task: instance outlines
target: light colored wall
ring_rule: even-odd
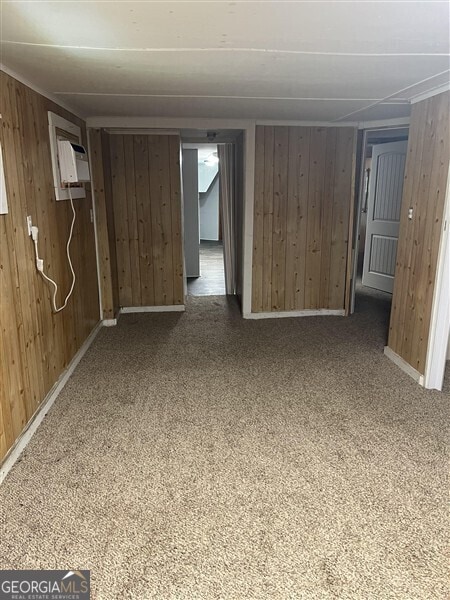
[[[216,178],[206,193],[200,194],[200,238],[203,240],[212,240],[217,241],[219,238],[219,179],[217,176]]]
[[[184,228],[185,273],[187,277],[200,277],[199,246],[200,233],[199,228],[199,204],[198,181],[198,151],[195,149],[183,149],[182,171],[183,175]]]
[[[216,176],[218,172],[218,164],[206,164],[203,160],[199,160],[198,167],[198,178],[199,182],[198,185],[200,193],[205,193],[209,188],[211,184]],[[217,149],[217,146],[211,146],[211,153]]]

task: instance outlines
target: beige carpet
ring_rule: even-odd
[[[220,297],[190,298],[187,314],[123,315],[117,328],[103,329],[0,490],[0,563],[3,568],[91,568],[94,599],[252,600],[261,599],[443,600],[447,597],[445,555],[447,536],[447,426],[450,394],[423,390],[382,355],[386,323],[386,307],[367,296],[358,302],[359,313],[348,319],[340,317],[242,321],[235,304]]]

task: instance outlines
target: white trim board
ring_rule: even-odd
[[[450,90],[450,81],[449,83],[444,84],[426,92],[424,92],[415,96],[410,100],[411,104],[415,104],[416,103],[440,94]]]
[[[400,117],[396,118],[367,121],[361,121],[357,123],[358,129],[374,129],[395,128],[410,125],[410,116],[406,117]]]
[[[347,121],[343,122],[304,120],[285,120],[243,119],[180,117],[148,117],[142,116],[136,117],[130,116],[126,117],[114,116],[96,116],[85,119],[88,128],[104,128],[110,133],[126,133],[131,130],[135,132],[149,131],[155,133],[162,129],[173,134],[176,129],[201,129],[242,130],[246,129],[251,125],[298,126],[337,127],[355,127],[359,126],[359,121]],[[392,119],[393,121],[402,119]]]
[[[427,389],[433,389],[442,390],[445,373],[447,353],[450,329],[450,211],[450,163],[449,165],[446,193],[442,224],[434,290],[425,368],[424,384]]]
[[[385,345],[384,350],[384,354],[395,364],[403,371],[418,383],[423,386],[424,384],[424,376],[421,374],[402,358],[389,347]]]
[[[0,484],[1,484],[27,445],[62,390],[77,366],[91,345],[103,325],[101,321],[96,325],[87,338],[58,379],[36,411],[24,430],[20,435],[13,446],[8,452],[0,465]]]
[[[243,221],[242,226],[242,288],[241,293],[242,311],[244,314],[251,313],[252,293],[253,248],[254,224],[254,192],[255,176],[256,126],[251,124],[244,130],[243,153],[243,202],[242,217]]]
[[[2,63],[0,61],[0,70],[5,72],[5,73],[31,89],[42,96],[53,102],[60,107],[66,110],[75,116],[81,119],[85,120],[84,115],[80,114],[73,108],[67,104],[60,100],[60,98],[54,94],[46,91],[41,88],[25,78],[13,70],[7,67]]]
[[[100,255],[99,246],[97,224],[97,216],[96,212],[97,200],[95,192],[97,186],[94,180],[94,171],[91,158],[91,141],[90,130],[86,131],[87,136],[88,156],[89,166],[91,177],[91,202],[94,231],[94,235],[96,258],[98,292],[99,310],[99,317],[105,325],[103,318],[103,303],[101,283]],[[98,187],[102,188],[103,184]]]
[[[118,325],[117,324],[117,318],[113,318],[115,319],[103,319],[102,321],[102,325],[106,327],[110,327]]]
[[[155,312],[185,312],[185,305],[168,305],[166,306],[147,306],[125,307],[121,307],[120,314],[142,313]]]
[[[281,318],[311,317],[324,316],[345,316],[345,309],[307,309],[305,310],[270,312],[259,312],[243,313],[243,317],[246,319],[256,320],[260,319]]]
[[[0,142],[0,215],[8,214],[8,204],[6,184],[5,177],[5,173],[3,161],[3,152],[2,147]]]

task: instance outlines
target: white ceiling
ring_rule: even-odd
[[[441,2],[311,0],[307,1],[168,1],[69,1],[59,2],[2,0],[1,60],[5,66],[46,91],[54,94],[83,116],[140,116],[352,121],[400,117],[409,114],[408,98],[449,82],[449,3]]]

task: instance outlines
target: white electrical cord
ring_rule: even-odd
[[[53,312],[57,313],[63,310],[67,305],[68,301],[72,294],[75,284],[76,278],[70,254],[70,246],[72,239],[76,216],[70,187],[67,187],[73,215],[68,240],[66,246],[66,252],[72,276],[72,283],[69,291],[62,306],[58,308],[56,305],[56,295],[58,290],[58,286],[55,281],[54,281],[44,273],[44,261],[39,257],[38,246],[38,228],[34,226],[31,229],[31,235],[34,243],[35,251],[36,265],[37,269],[43,278],[52,285],[54,289],[52,299],[52,304]]]

